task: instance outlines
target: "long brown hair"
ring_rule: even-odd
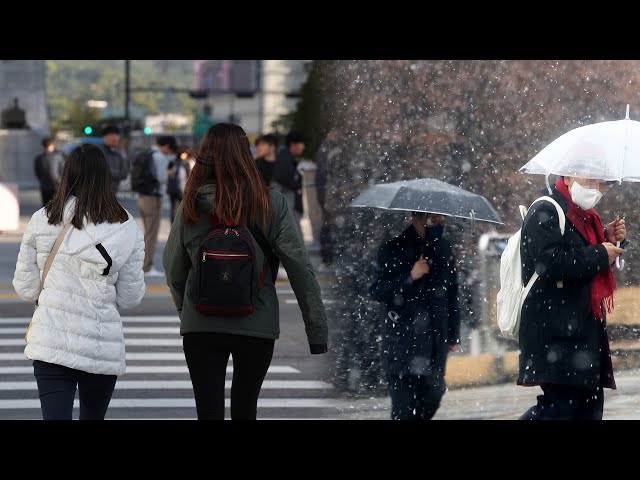
[[[73,226],[78,229],[82,229],[85,219],[91,223],[124,223],[128,218],[127,212],[118,202],[112,188],[111,172],[102,149],[95,144],[81,144],[73,149],[65,162],[59,185],[52,199],[45,207],[49,224],[56,225],[62,223],[65,203],[71,194],[77,198],[72,222]]]
[[[188,224],[197,222],[201,215],[197,208],[197,196],[201,187],[207,184],[214,184],[214,197],[211,211],[220,221],[228,224],[249,226],[257,224],[259,219],[264,226],[271,213],[271,209],[268,192],[251,153],[248,139],[245,132],[240,126],[230,123],[216,123],[207,129],[196,157],[196,163],[188,177],[182,202],[184,222]]]

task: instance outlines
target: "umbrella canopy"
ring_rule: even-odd
[[[629,119],[629,106],[624,120],[600,122],[576,128],[565,133],[550,143],[519,170],[531,174],[557,175],[612,181],[640,181],[640,122]]]
[[[363,192],[351,202],[350,207],[364,207],[394,210],[424,212],[499,224],[503,223],[496,211],[486,198],[437,179],[429,178],[422,178],[413,180],[374,185]]]

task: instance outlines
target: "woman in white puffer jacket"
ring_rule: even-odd
[[[76,388],[79,393],[81,419],[104,419],[118,376],[125,372],[125,345],[119,309],[133,307],[141,303],[145,290],[143,269],[144,249],[143,234],[132,216],[118,202],[111,188],[111,173],[103,153],[97,145],[83,144],[74,149],[65,163],[59,187],[51,201],[43,208],[33,214],[22,239],[13,280],[14,291],[25,301],[39,302],[26,335],[25,356],[32,360],[44,419],[71,419]],[[40,292],[40,280],[46,261],[59,233],[68,222],[72,223],[61,244]]]

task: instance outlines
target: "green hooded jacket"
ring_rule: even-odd
[[[256,311],[251,315],[240,317],[206,315],[196,311],[191,300],[198,250],[202,239],[209,229],[208,214],[213,207],[214,185],[204,185],[198,193],[198,209],[203,214],[196,224],[184,225],[181,205],[174,220],[163,254],[163,263],[169,288],[181,321],[180,334],[199,332],[218,332],[274,339],[279,338],[279,301],[271,275],[267,275],[259,291]],[[328,332],[327,322],[319,284],[315,277],[303,240],[295,223],[295,219],[282,194],[270,188],[269,192],[272,211],[272,218],[263,234],[272,246],[287,274],[302,314],[311,353],[323,353],[327,352]],[[264,263],[264,254],[258,246],[256,250],[258,266]]]

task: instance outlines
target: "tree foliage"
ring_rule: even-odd
[[[125,96],[125,60],[47,60],[46,92],[52,130],[69,129],[78,132],[86,125],[79,120],[78,106],[86,111],[79,116],[97,116],[100,112],[86,106],[87,100],[103,100],[108,102],[109,106],[124,108]],[[184,93],[169,93],[165,88],[193,88],[193,60],[130,60],[130,88],[153,86],[159,88],[157,92],[131,90],[131,105],[140,107],[148,114],[172,112],[195,112],[197,107],[196,102]]]

